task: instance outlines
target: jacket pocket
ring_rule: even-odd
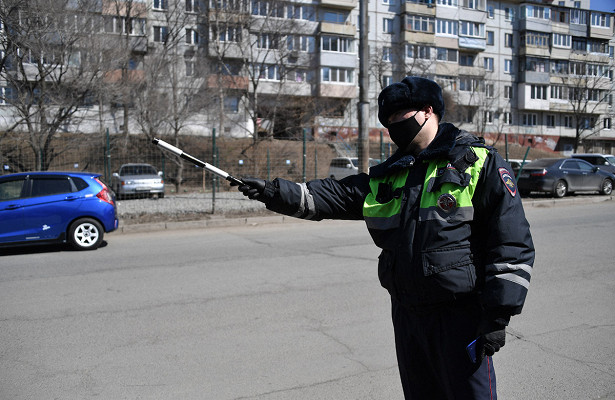
[[[378,274],[381,285],[385,288],[393,295],[394,289],[394,270],[395,252],[388,250],[383,250],[379,256],[378,267]]]
[[[475,288],[476,280],[476,270],[472,260],[470,245],[450,247],[422,251],[422,261],[423,273],[430,289],[436,293],[445,294],[461,294],[470,292]]]

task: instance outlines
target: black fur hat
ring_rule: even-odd
[[[411,76],[407,76],[400,82],[391,84],[383,89],[379,96],[378,101],[379,111],[377,116],[384,127],[388,127],[388,120],[391,115],[403,109],[407,108],[420,109],[427,105],[431,106],[441,121],[444,116],[445,108],[441,87],[435,82],[426,78]]]

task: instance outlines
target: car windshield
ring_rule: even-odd
[[[610,164],[614,166],[615,166],[615,156],[610,155],[605,157]]]
[[[126,166],[121,169],[120,174],[121,175],[156,175],[157,173],[155,169],[151,166],[147,165],[135,165],[131,166]]]

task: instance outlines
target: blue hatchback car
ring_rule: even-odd
[[[0,246],[9,246],[49,242],[67,242],[78,250],[92,250],[100,247],[105,232],[111,232],[118,228],[118,224],[115,195],[99,178],[101,174],[91,173],[59,172],[26,172],[0,176]]]

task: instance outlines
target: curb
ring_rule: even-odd
[[[202,229],[226,227],[241,226],[254,226],[268,224],[291,223],[304,223],[311,222],[289,216],[277,215],[271,216],[243,217],[223,217],[204,220],[176,221],[123,225],[121,223],[117,230],[113,232],[118,234],[147,232],[164,230],[197,229]],[[600,196],[565,198],[563,199],[523,199],[523,204],[525,208],[534,207],[553,207],[580,204],[597,203],[609,201],[613,201],[615,196]]]

